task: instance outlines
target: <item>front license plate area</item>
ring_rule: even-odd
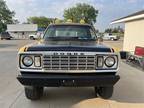
[[[74,86],[75,85],[75,81],[73,80],[62,80],[61,83],[62,86]]]

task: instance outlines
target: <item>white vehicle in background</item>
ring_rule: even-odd
[[[33,40],[38,39],[38,35],[34,34],[30,34],[29,37],[30,40]]]
[[[110,33],[106,33],[105,35],[104,33],[103,39],[105,40],[109,40],[116,41],[120,39],[120,37],[116,35],[114,35]]]
[[[39,32],[35,34],[30,34],[29,37],[29,39],[33,40],[42,38],[43,37],[43,33],[39,33]]]

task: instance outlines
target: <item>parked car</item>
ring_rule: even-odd
[[[38,39],[38,36],[35,34],[30,34],[29,37],[29,39],[33,40]]]
[[[12,39],[11,35],[7,32],[2,32],[0,35],[0,39],[3,40],[4,39],[8,40]]]
[[[44,87],[85,87],[83,86],[90,87],[94,87],[96,95],[97,97],[97,94],[101,97],[106,99],[111,97],[113,93],[114,86],[120,78],[120,76],[116,74],[118,70],[119,63],[118,54],[114,52],[114,49],[108,47],[103,45],[96,42],[97,39],[96,34],[94,29],[91,25],[87,24],[82,24],[69,23],[65,24],[53,24],[49,25],[43,37],[43,41],[38,42],[38,44],[34,43],[33,45],[28,45],[21,48],[19,52],[19,62],[18,60],[20,72],[17,78],[22,85],[24,85],[26,97],[31,100],[37,100],[43,95],[43,91]]]
[[[120,39],[120,37],[116,35],[114,35],[110,33],[106,33],[105,35],[104,33],[103,39],[105,40],[109,40],[116,41]]]
[[[29,35],[29,39],[33,40],[37,39],[41,39],[43,37],[43,33],[39,33],[39,32],[36,34],[31,34]]]

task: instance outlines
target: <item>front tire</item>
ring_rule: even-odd
[[[114,38],[109,39],[112,41],[114,41]]]
[[[112,97],[114,87],[112,86],[109,86],[105,87],[99,87],[98,92],[99,96],[103,98],[104,99],[108,99]]]
[[[26,87],[25,88],[25,95],[28,99],[33,100],[37,100],[41,98],[43,94],[43,87],[39,87],[30,86]]]
[[[98,87],[93,88],[95,89],[95,96],[97,99],[98,95]]]
[[[34,40],[35,38],[32,36],[30,36],[30,40]]]

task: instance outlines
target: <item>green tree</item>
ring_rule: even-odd
[[[106,30],[105,28],[105,33],[112,33],[113,29],[111,28],[107,28]]]
[[[123,27],[122,29],[119,25],[118,27],[113,28],[109,28],[105,29],[105,33],[124,33]]]
[[[77,3],[79,4],[75,4],[77,5],[71,8],[67,9],[64,10],[64,15],[63,15],[65,19],[65,20],[70,19],[74,22],[76,23],[80,22],[81,19],[84,19],[86,23],[87,23],[91,24],[96,22],[96,19],[98,14],[98,10],[97,10],[92,6],[88,4],[84,3]]]
[[[0,0],[0,32],[7,30],[6,29],[6,25],[9,24],[14,23],[14,22],[13,18],[15,14],[14,11],[10,11],[6,4],[7,3],[3,0]]]
[[[38,17],[29,17],[27,20],[28,23],[38,24],[38,27],[42,28],[46,28],[48,25],[54,21],[54,18],[49,18],[42,16]]]

